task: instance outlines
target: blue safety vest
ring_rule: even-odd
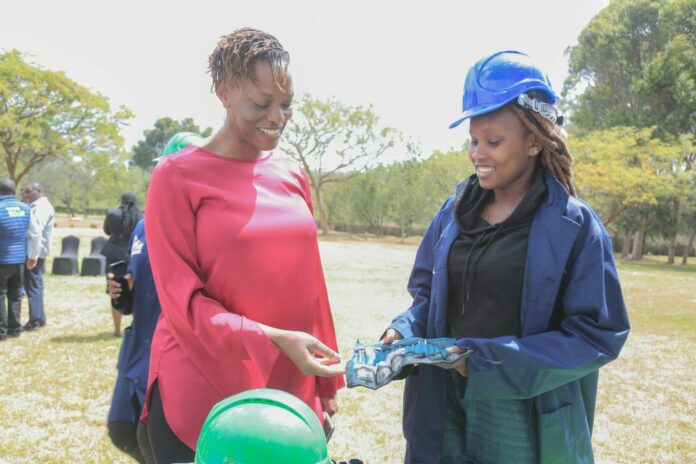
[[[30,210],[28,206],[17,200],[14,195],[2,195],[0,198],[0,264],[21,264],[25,262],[26,258],[26,239],[30,218]]]

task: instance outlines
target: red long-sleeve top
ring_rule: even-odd
[[[159,162],[153,173],[148,193],[146,231],[151,263],[162,311],[152,342],[147,396],[157,379],[167,422],[177,436],[194,450],[203,423],[212,406],[226,397],[248,389],[265,387],[285,390],[304,400],[323,421],[320,397],[333,397],[343,385],[343,378],[321,378],[303,374],[266,336],[257,323],[310,333],[332,348],[338,349],[318,247],[309,187],[305,174],[295,163],[276,154],[249,161],[221,157],[197,147],[189,147]],[[146,423],[148,411],[146,406],[141,417]]]

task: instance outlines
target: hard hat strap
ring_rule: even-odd
[[[559,116],[556,107],[550,104],[530,98],[527,94],[523,93],[518,96],[517,102],[521,107],[530,109],[536,112],[546,119],[555,124],[557,123],[561,125],[563,120],[563,116]]]

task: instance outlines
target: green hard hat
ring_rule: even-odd
[[[201,145],[205,139],[201,135],[190,132],[179,132],[172,136],[160,153],[158,157],[154,158],[153,162],[157,162],[161,159],[178,151],[190,145]]]
[[[271,463],[296,464],[329,464],[326,438],[319,420],[311,408],[301,400],[290,393],[273,389],[254,389],[230,397],[216,404],[209,413],[202,428],[197,445],[195,460],[195,464],[248,464]]]

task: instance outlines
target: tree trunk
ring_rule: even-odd
[[[676,199],[675,210],[676,215],[675,220],[676,221],[675,226],[674,233],[670,240],[668,244],[668,264],[674,264],[675,259],[676,247],[677,238],[678,232],[681,228],[682,202]]]
[[[668,243],[668,255],[667,264],[674,264],[675,258],[676,241],[677,239],[676,232],[670,239]]]
[[[320,189],[315,188],[315,192],[316,206],[318,208],[320,224],[321,229],[323,235],[328,235],[330,231],[329,228],[328,221],[325,210],[322,203]]]
[[[630,254],[631,236],[630,232],[626,231],[628,232],[625,232],[623,238],[622,251],[621,255],[622,259],[628,259]]]
[[[684,253],[682,259],[682,265],[686,265],[688,260],[688,257],[691,251],[693,246],[694,240],[696,237],[696,229],[692,231],[686,246],[684,250]]]
[[[633,247],[630,259],[636,261],[642,259],[644,250],[645,227],[642,223],[640,227],[636,232],[634,238]]]
[[[629,206],[620,206],[620,207],[613,209],[613,210],[606,219],[602,218],[602,221],[605,227],[609,224],[615,219],[629,208]]]

